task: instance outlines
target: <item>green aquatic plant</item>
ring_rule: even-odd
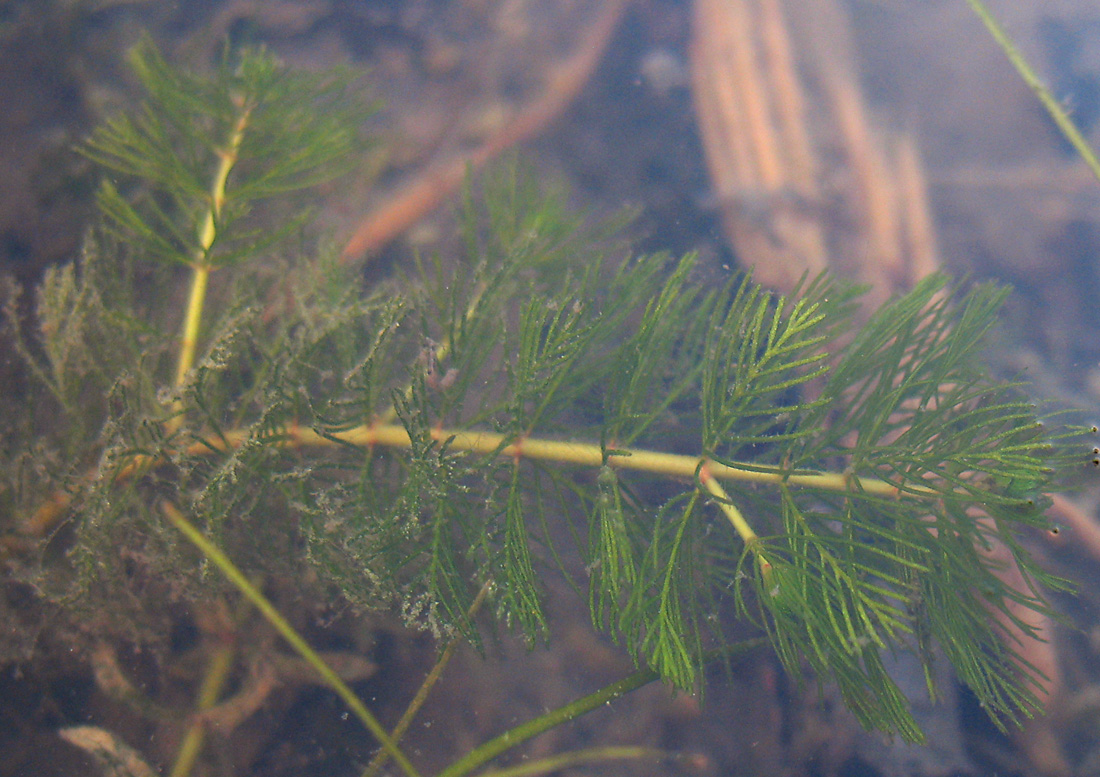
[[[993,380],[982,366],[980,347],[1007,292],[986,283],[965,287],[933,276],[860,322],[854,315],[859,291],[825,276],[806,280],[790,296],[771,293],[739,274],[704,285],[695,257],[623,256],[605,230],[590,228],[511,165],[470,188],[459,214],[465,250],[458,263],[423,259],[371,284],[308,233],[304,217],[262,207],[339,173],[357,142],[355,128],[367,111],[348,77],[294,74],[261,49],[236,52],[210,78],[180,74],[143,43],[132,58],[149,98],[135,116],[110,119],[82,148],[108,171],[99,199],[103,217],[79,263],[50,271],[37,289],[29,325],[12,296],[8,309],[10,343],[26,364],[25,385],[11,393],[4,452],[5,555],[27,566],[43,550],[36,580],[42,594],[84,614],[103,633],[155,644],[172,631],[172,604],[238,596],[250,601],[340,694],[407,775],[418,773],[398,744],[267,598],[255,581],[294,575],[364,611],[394,612],[448,644],[459,637],[480,644],[483,609],[534,643],[553,639],[544,610],[546,575],[563,575],[587,603],[594,627],[612,635],[638,666],[631,678],[518,728],[463,757],[442,774],[464,775],[522,740],[655,678],[687,691],[700,690],[703,665],[758,645],[737,621],[751,621],[791,673],[835,682],[861,723],[919,741],[921,734],[882,658],[891,651],[915,651],[928,667],[939,650],[998,723],[1033,713],[1042,681],[1010,636],[1036,637],[1025,612],[1050,613],[1043,590],[1065,586],[1038,568],[1020,533],[1047,527],[1045,495],[1085,452],[1080,430],[1048,429],[1017,384]],[[193,741],[173,772],[187,774],[197,746]],[[1005,582],[1009,566],[1023,576],[1025,588]]]

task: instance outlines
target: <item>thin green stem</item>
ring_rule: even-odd
[[[448,643],[439,659],[431,669],[392,732],[391,736],[394,742],[399,743],[414,719],[416,714],[426,701],[431,691],[437,683],[461,641],[461,636],[457,633]],[[375,777],[388,760],[389,754],[386,750],[379,750],[364,771],[362,777]],[[468,617],[473,618],[482,605],[490,589],[490,585],[484,584],[468,610]]]
[[[232,645],[218,645],[211,657],[199,691],[196,707],[200,713],[210,709],[216,704],[224,688],[233,664],[236,651]],[[206,728],[203,722],[195,721],[190,726],[180,746],[169,777],[186,777],[191,774],[204,745]]]
[[[463,777],[503,753],[534,737],[601,707],[606,704],[659,678],[659,673],[647,668],[635,672],[588,695],[546,713],[511,729],[474,749],[439,772],[435,777]],[[764,644],[766,640],[759,638],[741,642],[723,649],[709,653],[704,657],[705,661],[739,657]]]
[[[982,21],[991,35],[1025,82],[1030,87],[1063,134],[1085,162],[1095,177],[1100,181],[1100,161],[1064,108],[1048,89],[982,0],[966,0]]]
[[[501,754],[538,735],[570,721],[607,703],[629,692],[637,689],[659,678],[659,673],[647,668],[636,672],[599,690],[515,727],[475,748],[441,771],[436,777],[463,777]]]
[[[240,593],[251,602],[284,639],[320,676],[336,693],[409,777],[420,777],[419,773],[374,716],[328,664],[302,638],[270,602],[223,552],[200,532],[179,510],[169,503],[162,503],[161,507],[167,519],[219,569]]]
[[[507,768],[486,770],[477,777],[526,777],[560,771],[575,766],[613,760],[669,759],[670,753],[661,750],[637,746],[608,746],[566,752]]]

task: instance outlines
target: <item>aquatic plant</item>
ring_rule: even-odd
[[[980,348],[1007,290],[933,276],[860,323],[852,316],[859,290],[825,276],[806,278],[791,295],[776,295],[733,272],[721,283],[701,284],[695,257],[621,256],[606,229],[588,226],[513,164],[469,187],[460,218],[465,254],[458,266],[427,258],[372,284],[308,233],[303,212],[262,208],[342,171],[366,109],[347,74],[305,75],[288,70],[262,49],[235,51],[209,79],[177,72],[145,42],[132,57],[149,99],[133,117],[111,118],[82,149],[108,171],[98,198],[103,217],[79,263],[49,271],[36,291],[29,325],[12,294],[7,310],[11,346],[24,358],[26,384],[11,393],[4,452],[5,556],[33,571],[42,594],[79,613],[97,635],[152,644],[169,640],[178,605],[241,597],[251,602],[339,693],[407,775],[418,773],[397,742],[267,598],[257,580],[294,576],[365,611],[398,612],[409,626],[480,644],[482,609],[533,643],[553,639],[544,610],[544,577],[563,574],[588,604],[594,627],[611,634],[638,665],[634,676],[487,742],[442,772],[467,774],[508,747],[655,678],[687,691],[700,689],[703,665],[757,646],[738,621],[750,621],[792,674],[835,683],[860,722],[915,741],[922,737],[882,656],[897,649],[916,652],[927,667],[942,652],[998,724],[1033,713],[1041,681],[1002,624],[1035,637],[1026,613],[1050,613],[1043,590],[1066,586],[1037,567],[1020,536],[1047,527],[1045,496],[1085,453],[1080,430],[1047,428],[1017,384],[994,380],[982,367]],[[198,746],[192,741],[173,773],[187,774]],[[1025,586],[1006,583],[1005,570],[1019,572]]]

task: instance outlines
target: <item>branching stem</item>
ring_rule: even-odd
[[[618,469],[648,472],[668,477],[691,479],[699,478],[704,487],[716,500],[740,536],[747,542],[755,538],[755,533],[735,506],[708,485],[726,481],[778,486],[784,482],[787,486],[842,492],[857,488],[863,493],[897,499],[902,493],[898,487],[885,480],[874,478],[858,478],[843,472],[793,472],[727,465],[702,457],[640,449],[621,449],[605,462],[602,447],[596,443],[560,441],[529,437],[507,444],[508,437],[494,432],[432,428],[432,437],[453,450],[556,462],[598,469],[605,464]],[[283,445],[294,447],[324,447],[346,443],[369,448],[375,447],[408,448],[412,443],[405,428],[397,424],[378,422],[325,436],[312,429],[297,426],[287,427],[277,434]],[[69,495],[58,492],[32,515],[24,527],[24,534],[42,536],[55,525],[69,505]],[[210,451],[236,448],[244,443],[248,433],[243,430],[229,430],[215,438],[192,444],[186,451],[188,455],[201,455]],[[157,463],[146,456],[137,456],[117,473],[119,478],[130,477]],[[939,493],[933,489],[908,484],[905,494],[934,497]],[[706,483],[701,473],[706,470]]]
[[[722,486],[711,472],[712,462],[703,462],[698,468],[698,479],[704,490],[716,498],[718,506],[725,515],[747,546],[752,546],[758,537],[739,509],[732,501]]]

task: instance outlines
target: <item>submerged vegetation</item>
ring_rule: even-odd
[[[562,574],[589,606],[593,625],[616,638],[640,670],[612,694],[657,677],[684,691],[700,689],[703,664],[743,650],[747,622],[770,644],[789,672],[835,683],[862,723],[914,740],[922,737],[882,657],[897,649],[946,658],[998,723],[1032,713],[1041,681],[1013,639],[1035,637],[1029,614],[1049,612],[1043,590],[1064,585],[1040,571],[1020,540],[1021,531],[1047,528],[1045,493],[1086,454],[1080,431],[1047,428],[1017,385],[995,381],[983,370],[979,348],[1007,292],[989,285],[962,286],[935,275],[862,321],[854,316],[859,291],[825,276],[804,280],[792,295],[776,296],[738,274],[717,285],[700,283],[694,257],[621,257],[608,229],[589,227],[512,165],[469,187],[460,218],[465,253],[459,267],[426,258],[373,285],[310,235],[292,194],[344,169],[366,109],[350,78],[291,73],[261,49],[236,51],[210,79],[175,72],[145,43],[132,57],[149,99],[135,116],[111,119],[82,149],[108,171],[99,198],[102,216],[79,263],[51,270],[33,294],[34,315],[24,315],[15,292],[8,299],[8,335],[26,368],[5,415],[2,505],[5,560],[96,639],[128,639],[153,651],[168,642],[184,608],[241,596],[253,602],[348,700],[349,690],[263,598],[263,580],[297,578],[308,596],[335,595],[361,611],[390,611],[445,640],[480,641],[483,608],[533,643],[553,639],[544,610],[544,577]],[[417,773],[397,745],[353,696],[348,702],[408,774]],[[512,737],[514,742],[611,698],[595,697]],[[465,774],[503,749],[492,741],[445,773]]]

